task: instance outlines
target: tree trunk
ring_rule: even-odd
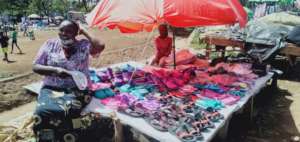
[[[88,12],[87,0],[82,0],[82,4],[83,4],[86,12]]]

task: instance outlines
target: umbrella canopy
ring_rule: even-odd
[[[185,27],[204,26],[217,25],[232,24],[239,22],[241,27],[245,26],[247,22],[247,14],[241,5],[238,0],[129,0],[102,0],[96,6],[91,13],[87,14],[87,22],[90,27],[97,27],[102,28],[107,27],[111,29],[118,28],[121,32],[126,33],[130,33],[142,31],[151,31],[159,24],[165,22],[173,26],[178,27]]]
[[[32,14],[27,17],[29,18],[40,18],[40,16],[36,14]]]
[[[65,18],[62,16],[55,16],[54,19],[63,20]]]

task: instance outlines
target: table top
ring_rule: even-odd
[[[142,133],[155,139],[162,142],[180,142],[180,140],[175,136],[168,132],[162,132],[155,129],[142,118],[134,118],[125,114],[117,112],[117,111],[107,108],[101,104],[99,99],[93,98],[91,102],[84,110],[84,112],[98,112],[98,113],[110,115],[112,112],[116,113],[117,117],[121,120],[121,123],[126,124],[137,130]],[[213,138],[221,128],[225,125],[226,121],[230,118],[233,113],[239,110],[244,107],[244,105],[248,102],[250,98],[258,93],[267,83],[272,77],[274,75],[271,73],[269,73],[265,76],[257,79],[251,89],[247,93],[247,95],[243,98],[236,104],[229,106],[227,106],[219,111],[224,115],[225,119],[220,121],[217,123],[215,123],[215,128],[210,130],[209,132],[203,133],[204,138],[205,139],[201,141],[211,141]],[[143,66],[142,64],[134,62],[131,62],[130,65],[137,66]],[[127,63],[122,63],[125,64],[129,64]],[[118,64],[121,65],[123,64]]]

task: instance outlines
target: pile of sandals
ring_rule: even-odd
[[[203,68],[192,65],[186,65],[178,70],[152,67],[136,68],[129,65],[113,68],[109,68],[99,71],[91,71],[91,76],[92,84],[90,84],[90,90],[94,92],[94,96],[99,99],[101,103],[107,107],[130,116],[144,119],[154,128],[163,132],[169,132],[185,142],[191,142],[203,139],[203,134],[214,128],[217,123],[225,117],[218,111],[225,107],[236,104],[240,99],[244,97],[253,84],[254,81],[258,76],[253,73],[250,64],[240,63],[219,63],[218,65]]]

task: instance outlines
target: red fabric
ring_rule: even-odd
[[[221,74],[223,75],[214,75],[210,77],[211,82],[221,85],[225,86],[229,86],[238,81],[237,77],[232,76],[225,74]]]
[[[196,59],[193,64],[194,65],[199,68],[208,68],[209,67],[209,63],[208,60],[200,59]]]
[[[121,32],[126,33],[132,33],[142,31],[152,31],[159,24],[165,22],[177,27],[207,26],[214,25],[235,24],[233,23],[239,22],[242,27],[244,27],[247,21],[247,15],[245,11],[241,5],[238,0],[101,0],[97,5],[87,16],[87,22],[90,27],[97,27],[102,28],[107,27],[111,29],[118,28]]]
[[[202,90],[200,95],[206,97],[207,97],[211,99],[215,99],[220,100],[226,97],[225,95],[217,93],[208,89],[203,89],[205,90]]]
[[[178,51],[176,54],[176,65],[184,65],[192,63],[197,59],[195,55],[188,50],[186,49],[185,49]],[[173,66],[173,57],[169,57],[166,59],[167,65],[171,66],[172,64]]]
[[[195,77],[189,82],[191,83],[195,83],[206,84],[210,82],[210,77],[208,73],[200,71],[196,71],[196,73],[195,71],[196,77]]]

